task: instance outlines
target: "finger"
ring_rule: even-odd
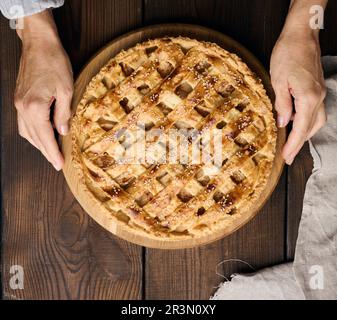
[[[46,146],[42,143],[39,132],[39,128],[41,128],[41,123],[49,122],[49,102],[39,99],[35,99],[35,101],[29,104],[23,105],[18,108],[18,121],[19,127],[22,133],[27,140],[38,149],[51,164],[58,170],[59,166],[52,157],[47,150]]]
[[[308,140],[312,138],[325,124],[327,120],[326,112],[325,111],[324,104],[321,104],[321,105],[318,110],[316,118],[311,130],[310,131],[308,135]]]
[[[290,165],[293,163],[294,159],[304,144],[307,139],[307,136],[302,136],[304,135],[300,134],[293,129],[290,134],[287,141],[286,145],[284,147],[282,154],[286,164]]]
[[[52,164],[57,171],[59,171],[63,168],[64,161],[63,157],[60,151],[57,143],[55,137],[53,128],[50,121],[43,120],[35,125],[34,128],[37,138],[40,142],[43,151],[47,156],[47,158]]]
[[[68,89],[60,89],[58,90],[56,99],[54,117],[54,123],[57,130],[61,135],[67,135],[69,131],[69,122],[71,115],[71,108],[72,92],[72,88]]]
[[[304,146],[305,142],[304,143],[297,146],[294,151],[290,154],[288,158],[290,160],[286,160],[286,162],[288,165],[292,165],[293,161],[294,163],[295,158],[298,154],[302,148]]]
[[[288,89],[288,84],[284,82],[283,86],[282,84],[278,84],[274,86],[275,96],[276,96],[275,101],[275,108],[277,112],[278,116],[277,117],[277,123],[279,127],[286,127],[289,122],[291,118],[293,111],[293,105],[291,95]]]
[[[26,125],[27,129],[29,132],[30,136],[31,136],[33,141],[36,145],[39,150],[46,159],[53,165],[53,161],[49,154],[48,153],[45,147],[42,143],[34,127],[32,126],[30,126]]]
[[[36,148],[39,149],[38,147],[32,138],[22,117],[19,113],[18,115],[18,129],[19,135],[25,139]]]
[[[58,172],[62,169],[64,161],[55,138],[54,131],[51,123],[47,114],[42,113],[42,109],[41,105],[35,104],[31,106],[30,111],[26,116],[28,117],[28,121],[25,122],[31,124],[26,126],[34,142],[42,153],[47,159],[54,167]]]
[[[283,149],[283,156],[287,164],[289,165],[293,162],[294,158],[303,145],[307,139],[308,135],[312,125],[313,112],[309,110],[309,106],[305,105],[302,97],[295,99],[295,107],[297,111],[294,116],[293,124],[293,128]]]
[[[36,131],[33,126],[29,126],[25,124],[27,132],[27,134],[30,138],[30,140],[29,140],[42,154],[54,167],[53,160],[42,143]]]
[[[292,113],[292,117],[291,115],[290,121],[293,121],[294,119],[295,113]]]
[[[308,137],[314,125],[317,114],[318,108],[323,101],[324,97],[324,89],[321,84],[314,80],[310,75],[305,74],[300,78],[295,75],[290,75],[288,78],[290,90],[294,98],[295,113],[293,123],[293,128],[290,134],[287,142],[283,150],[283,155],[287,164],[291,164],[293,162],[294,158],[301,148]]]
[[[29,136],[32,142],[42,153],[53,166],[58,171],[62,169],[64,161],[63,157],[58,147],[54,134],[53,128],[50,121],[50,106],[51,102],[50,98],[43,98],[43,94],[42,96],[31,98],[24,103],[21,101],[17,104],[17,108],[25,124],[25,128],[27,132],[27,136]]]
[[[294,160],[296,156],[300,151],[307,140],[308,141],[310,138],[310,133],[307,136],[307,137],[304,142],[298,145],[292,153],[291,153],[288,158],[291,160],[288,160],[287,164],[291,165]],[[313,118],[309,127],[311,128],[310,131],[311,132],[314,128],[318,114],[319,113],[315,111],[313,117]]]

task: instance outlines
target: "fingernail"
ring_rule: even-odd
[[[69,130],[69,126],[67,125],[61,125],[60,129],[61,135],[65,136],[66,135],[68,134]]]
[[[285,120],[283,116],[277,116],[277,123],[278,127],[282,128],[285,127]]]

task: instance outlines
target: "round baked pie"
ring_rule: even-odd
[[[73,161],[80,169],[80,182],[87,191],[87,196],[99,204],[101,212],[95,214],[107,215],[126,230],[154,239],[172,240],[201,237],[220,230],[234,223],[239,218],[248,213],[264,189],[272,168],[275,152],[277,131],[270,101],[261,82],[238,56],[229,52],[214,44],[181,37],[150,40],[120,53],[107,63],[88,85],[72,122]]]

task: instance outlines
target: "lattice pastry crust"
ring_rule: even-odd
[[[247,213],[254,202],[258,200],[270,174],[275,153],[276,129],[271,103],[260,81],[240,58],[212,43],[201,42],[186,38],[179,37],[150,40],[120,53],[107,63],[88,85],[72,121],[73,163],[81,168],[80,182],[86,185],[89,195],[103,207],[102,214],[108,214],[130,231],[161,239],[170,239],[199,237],[229,225],[242,215]],[[214,165],[203,163],[162,163],[154,151],[150,162],[122,163],[116,160],[122,155],[126,155],[138,142],[135,132],[141,125],[147,134],[160,127],[166,138],[170,129],[175,128],[196,131],[196,139],[186,146],[189,155],[194,141],[205,139],[204,132],[211,129],[221,135],[223,163],[214,171]],[[154,139],[145,145],[165,148]],[[126,130],[131,133],[126,137],[120,133]]]

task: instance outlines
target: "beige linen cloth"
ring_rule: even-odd
[[[326,84],[328,91],[326,99],[326,108],[328,120],[326,126],[317,133],[310,141],[310,149],[314,162],[314,168],[306,186],[302,215],[299,230],[294,261],[262,270],[253,274],[244,274],[233,275],[231,280],[223,283],[211,299],[217,300],[250,299],[276,300],[293,299],[337,299],[337,57],[324,57],[322,60],[325,72]]]

